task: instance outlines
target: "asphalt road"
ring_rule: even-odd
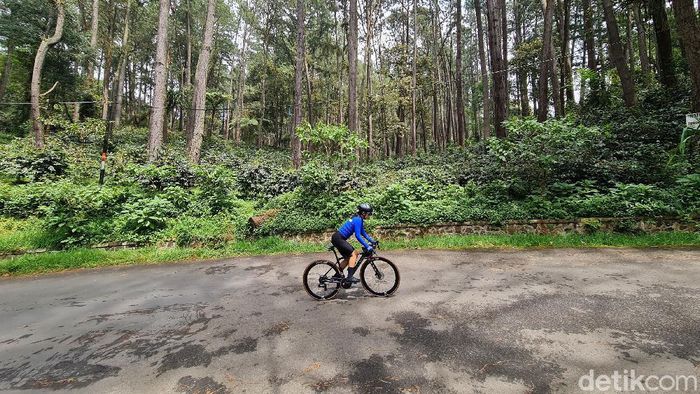
[[[23,392],[49,391],[149,393],[300,392],[577,392],[580,377],[594,368],[596,376],[634,369],[637,374],[700,375],[700,250],[560,250],[523,251],[399,252],[381,254],[397,262],[402,274],[401,286],[393,298],[372,297],[360,287],[342,291],[336,300],[319,302],[308,296],[300,283],[305,264],[324,255],[242,258],[223,261],[84,271],[31,278],[0,280],[0,390]]]

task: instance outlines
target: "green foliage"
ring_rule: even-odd
[[[0,148],[0,175],[13,179],[16,183],[33,182],[50,179],[55,179],[64,175],[68,169],[68,164],[63,151],[59,150],[48,150],[38,151],[21,144],[14,144],[10,143]]]
[[[320,123],[313,127],[308,123],[304,123],[297,127],[296,132],[301,142],[309,143],[322,149],[327,159],[333,162],[348,163],[354,159],[354,153],[356,149],[366,148],[368,146],[366,141],[357,133],[351,132],[346,125],[333,125]]]
[[[181,247],[190,246],[200,246],[205,245],[213,247],[220,247],[232,239],[228,227],[220,217],[208,218],[180,217],[171,224],[165,234],[174,239],[177,245]]]
[[[100,188],[96,186],[77,187],[67,182],[53,185],[53,190],[45,196],[48,197],[38,209],[44,218],[48,229],[56,236],[57,246],[76,246],[105,241],[114,231],[109,220],[118,208],[133,196],[127,188]]]
[[[158,196],[144,198],[124,205],[116,221],[117,227],[122,234],[133,234],[136,240],[164,228],[168,218],[175,213],[175,208],[171,202]]]

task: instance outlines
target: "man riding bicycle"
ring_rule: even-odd
[[[364,221],[369,218],[373,211],[372,207],[368,203],[363,203],[358,206],[358,212],[345,222],[331,237],[331,244],[337,248],[343,258],[340,267],[341,272],[335,276],[342,278],[342,271],[348,266],[347,280],[351,283],[356,283],[360,281],[353,276],[357,268],[356,263],[358,259],[359,253],[347,240],[354,234],[357,239],[368,252],[373,251],[373,245],[377,244],[374,239],[367,234],[364,227]]]

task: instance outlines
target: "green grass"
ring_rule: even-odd
[[[324,244],[291,241],[275,237],[269,237],[254,240],[232,242],[221,248],[182,248],[162,249],[151,247],[129,250],[117,250],[111,251],[91,249],[79,249],[22,256],[0,260],[0,276],[16,276],[85,268],[149,264],[222,258],[240,256],[324,252]],[[461,250],[491,248],[576,248],[621,247],[643,248],[654,247],[700,247],[700,234],[674,232],[645,235],[631,235],[602,233],[589,235],[533,235],[529,234],[505,235],[428,236],[415,239],[391,240],[382,243],[382,250],[417,249],[440,249]]]
[[[35,249],[47,248],[53,243],[50,235],[44,231],[41,221],[35,219],[21,220],[0,218],[0,254],[5,254],[25,251]]]

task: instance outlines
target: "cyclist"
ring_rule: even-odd
[[[364,226],[364,221],[372,214],[373,210],[370,204],[363,203],[358,206],[358,212],[345,222],[331,237],[331,242],[337,249],[343,257],[340,265],[341,273],[335,276],[342,278],[342,271],[348,266],[347,280],[354,284],[360,281],[353,277],[356,270],[356,264],[359,254],[351,244],[347,240],[354,234],[357,239],[369,253],[374,249],[372,245],[376,244],[375,240],[366,233]]]

